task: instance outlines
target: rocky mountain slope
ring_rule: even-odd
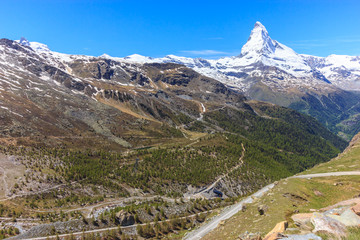
[[[138,145],[150,144],[157,141],[155,136],[159,135],[158,139],[169,137],[173,134],[179,134],[175,127],[198,119],[206,109],[202,102],[206,103],[209,109],[228,103],[234,107],[243,105],[245,99],[243,95],[228,88],[219,82],[199,74],[192,70],[181,65],[173,64],[137,64],[114,61],[100,57],[74,56],[51,52],[46,47],[32,48],[23,42],[19,43],[3,38],[0,42],[0,83],[1,99],[0,106],[2,126],[1,135],[11,141],[41,143],[44,139],[37,138],[48,136],[45,142],[51,143],[62,142],[70,145],[72,141],[87,144],[91,142],[100,142],[104,143],[103,139],[111,139],[120,146],[127,147]]]

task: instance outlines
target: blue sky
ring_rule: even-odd
[[[0,38],[19,39],[22,35],[29,40],[45,43],[54,51],[67,53],[92,55],[96,56],[106,53],[112,56],[121,57],[136,53],[148,56],[159,57],[171,54],[193,57],[214,58],[237,55],[247,40],[255,22],[260,21],[267,29],[272,38],[292,48],[297,52],[321,56],[333,54],[360,55],[360,1],[340,0],[288,0],[266,1],[255,0],[243,1],[221,1],[171,0],[163,1],[131,0],[115,1],[105,0],[101,1],[67,0],[0,0]]]

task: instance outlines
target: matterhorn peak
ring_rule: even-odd
[[[243,47],[241,51],[241,56],[246,56],[247,54],[249,58],[254,56],[252,55],[268,55],[272,53],[274,53],[276,44],[270,37],[265,27],[261,23],[257,21],[255,24],[253,29],[247,42]]]
[[[264,25],[261,24],[261,22],[257,21],[254,26],[253,31],[256,29],[257,31],[259,29],[266,32],[267,34],[267,31]]]

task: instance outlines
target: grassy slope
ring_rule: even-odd
[[[266,195],[262,198],[255,201],[254,204],[249,205],[245,212],[240,212],[230,219],[222,226],[215,229],[214,231],[207,235],[205,239],[233,239],[246,231],[253,232],[259,232],[264,235],[268,232],[279,222],[285,220],[289,221],[291,226],[291,215],[298,211],[302,213],[310,212],[310,209],[319,209],[353,197],[359,195],[360,191],[360,178],[357,176],[344,176],[342,177],[330,177],[307,179],[288,179],[282,180]],[[354,139],[346,150],[336,158],[329,162],[321,164],[305,172],[302,174],[338,171],[352,171],[359,170],[360,160],[360,141],[356,140],[360,137],[359,133]],[[259,215],[257,209],[259,205],[264,205],[268,206],[268,210],[264,216]],[[358,232],[355,228],[350,231],[349,238],[357,239]],[[316,195],[315,190],[319,191],[323,195]]]
[[[290,222],[289,227],[294,227],[290,218],[295,211],[302,213],[310,212],[310,209],[319,209],[353,197],[360,192],[360,179],[356,176],[348,176],[344,177],[321,178],[308,180],[309,179],[292,179],[280,181],[278,185],[268,193],[265,197],[258,199],[252,204],[248,205],[245,212],[240,212],[225,222],[223,226],[217,228],[203,239],[234,239],[239,235],[247,231],[255,233],[258,232],[264,235],[272,229],[278,222],[286,220]],[[261,205],[266,205],[268,208],[264,216],[260,216],[257,209]],[[315,190],[322,192],[321,197],[315,194]],[[333,185],[337,182],[341,182],[344,185]]]
[[[324,163],[322,163],[304,172],[304,174],[320,173],[327,172],[351,171],[360,171],[360,144],[359,137],[360,139],[360,134],[357,134],[353,139],[348,148],[342,153],[337,157],[328,162]]]

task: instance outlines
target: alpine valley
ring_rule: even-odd
[[[222,58],[218,60],[194,59],[170,55],[162,58],[153,58],[136,55],[121,58],[104,55],[98,57],[65,54],[52,51],[42,43],[30,42],[23,38],[19,40],[0,39],[0,219],[3,223],[0,238],[27,239],[66,238],[99,239],[169,238],[180,239],[188,231],[213,216],[223,208],[275,181],[288,177],[331,159],[345,149],[349,141],[360,129],[360,94],[355,90],[360,90],[360,57],[332,55],[325,58],[297,54],[293,50],[270,38],[264,26],[257,22],[239,56]]]

